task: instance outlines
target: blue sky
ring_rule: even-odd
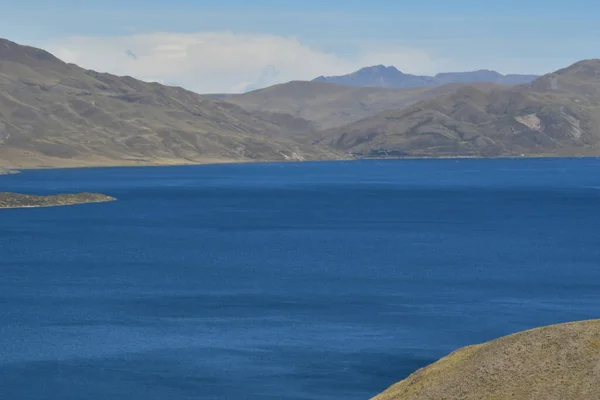
[[[147,0],[115,1],[34,0],[4,1],[0,15],[0,36],[19,42],[43,47],[85,67],[188,86],[197,91],[238,91],[258,83],[269,84],[292,79],[309,79],[314,75],[350,72],[364,63],[392,64],[407,72],[428,74],[442,71],[487,68],[506,73],[546,73],[581,59],[600,57],[600,2],[582,0],[560,1],[555,0],[455,1],[431,0],[412,1],[370,0],[322,1],[228,0]],[[161,69],[156,64],[166,59],[164,49],[169,49],[171,59],[187,65],[186,69],[167,61]],[[120,58],[128,51],[140,55],[137,60]],[[219,68],[229,72],[217,76]],[[211,54],[211,59],[203,58],[202,53]]]

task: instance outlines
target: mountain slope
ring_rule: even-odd
[[[447,85],[439,87],[424,87],[409,89],[395,89],[368,87],[352,87],[334,84],[317,82],[295,81],[239,95],[229,95],[223,99],[238,105],[251,112],[261,111],[290,114],[300,118],[312,121],[321,129],[326,129],[341,126],[379,113],[385,110],[403,108],[418,102],[456,89],[457,85]],[[492,84],[477,84],[482,88],[492,87]]]
[[[540,78],[528,85],[483,90],[470,86],[463,86],[454,91],[414,105],[404,109],[387,111],[346,126],[323,132],[323,143],[362,156],[478,156],[533,155],[600,155],[600,60],[588,60]]]
[[[534,75],[503,75],[495,71],[485,70],[466,72],[441,73],[434,76],[422,76],[407,74],[403,73],[396,68],[392,66],[387,67],[379,64],[378,66],[366,67],[347,75],[326,77],[322,76],[314,79],[314,82],[321,82],[332,83],[350,86],[396,88],[409,88],[439,86],[451,83],[469,83],[484,82],[500,84],[516,84],[529,83],[538,77]]]
[[[0,166],[55,166],[198,163],[205,162],[337,158],[336,154],[326,149],[296,142],[294,136],[308,136],[315,130],[311,123],[291,116],[262,113],[252,114],[233,104],[204,97],[180,88],[144,82],[128,77],[122,77],[85,70],[74,65],[64,63],[47,52],[0,39]]]
[[[439,399],[460,400],[500,399],[523,400],[545,399],[550,400],[574,399],[581,400],[597,400],[600,393],[600,320],[596,320],[556,325],[532,330],[501,338],[488,343],[463,348],[433,364],[416,372],[406,379],[391,387],[373,400],[435,400]]]

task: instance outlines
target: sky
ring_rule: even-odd
[[[424,74],[482,69],[493,69],[503,73],[547,73],[583,59],[600,58],[600,2],[588,0],[506,0],[502,1],[478,0],[343,0],[168,0],[52,0],[0,0],[0,36],[13,41],[46,49],[65,61],[75,63],[85,68],[183,87],[201,93],[241,92],[292,80],[309,80],[321,75],[342,75],[370,65],[393,65],[405,73]]]

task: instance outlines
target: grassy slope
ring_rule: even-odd
[[[406,379],[396,384],[373,400],[542,400],[599,400],[600,393],[600,319],[545,327],[512,335],[488,343],[463,348],[433,364],[416,372]]]

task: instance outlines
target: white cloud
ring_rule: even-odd
[[[180,86],[201,93],[241,91],[248,87],[265,86],[295,80],[309,80],[321,75],[333,75],[346,74],[364,66],[378,64],[394,65],[407,73],[431,73],[437,69],[434,60],[424,51],[387,44],[359,47],[348,57],[322,51],[302,43],[297,38],[263,34],[236,34],[228,32],[204,32],[191,34],[175,33],[136,34],[114,37],[69,37],[37,44],[65,61],[77,64],[85,68],[121,75],[128,75],[144,80]]]

